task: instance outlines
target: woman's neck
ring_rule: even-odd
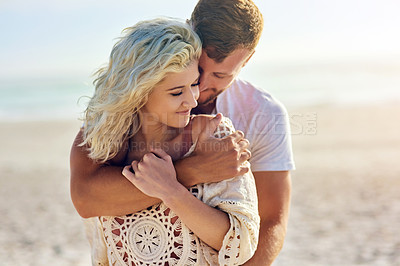
[[[160,126],[154,126],[156,125],[148,126],[143,123],[141,129],[135,134],[130,142],[130,149],[131,153],[129,159],[130,160],[139,160],[147,153],[151,152],[151,149],[157,148],[161,149],[165,151],[174,159],[177,155],[175,148],[174,141],[176,141],[181,129],[173,128],[168,127],[164,124]]]
[[[170,127],[165,124],[158,121],[154,119],[148,115],[141,115],[141,127],[138,133],[136,134],[135,139],[136,139],[142,142],[142,145],[146,143],[146,147],[160,145],[164,145],[164,143],[170,142],[183,132],[183,128],[176,128]]]
[[[150,125],[143,122],[140,131],[135,135],[143,141],[148,145],[160,144],[171,141],[173,139],[179,135],[182,130],[183,129],[168,127],[167,125],[159,123]]]

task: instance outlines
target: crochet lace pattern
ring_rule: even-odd
[[[199,240],[181,221],[165,204],[161,203],[142,211],[129,215],[117,217],[101,217],[101,221],[103,226],[105,241],[108,247],[108,255],[111,265],[178,265],[179,261],[184,261],[189,265],[194,265],[197,261],[197,252],[199,245]],[[191,193],[196,194],[192,188]]]
[[[226,212],[229,217],[231,226],[223,241],[222,249],[217,252],[199,239],[191,230],[184,225],[178,216],[163,203],[159,203],[139,212],[123,216],[105,216],[97,217],[98,231],[102,233],[102,241],[106,247],[101,249],[107,251],[108,262],[101,262],[92,257],[94,265],[210,265],[238,265],[243,263],[254,254],[258,242],[259,220],[254,177],[250,174],[215,183],[197,185],[190,188],[190,192],[196,197],[211,206]],[[215,136],[220,138],[233,133],[233,127],[229,119],[224,118],[216,131]],[[189,155],[195,149],[195,143],[185,156]]]

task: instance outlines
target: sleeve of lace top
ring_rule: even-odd
[[[107,266],[109,265],[108,261],[106,244],[103,237],[103,230],[100,224],[99,217],[92,217],[90,218],[82,219],[84,225],[86,236],[89,242],[91,249],[91,253],[92,265],[103,266]]]
[[[244,263],[252,257],[257,247],[260,223],[260,219],[258,213],[258,204],[257,195],[254,178],[250,171],[244,175],[232,178],[221,182],[204,184],[202,201],[210,206],[215,207],[227,213],[230,220],[230,229],[224,238],[222,246],[218,254],[205,244],[203,244],[204,251],[206,251],[204,255],[211,265],[215,264],[224,265],[239,265]],[[219,126],[215,132],[215,136],[221,138],[234,132],[234,128],[230,119],[224,117]]]

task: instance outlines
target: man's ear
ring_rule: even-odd
[[[253,50],[252,53],[251,53],[243,64],[242,67],[244,67],[248,62],[255,52],[255,50]]]

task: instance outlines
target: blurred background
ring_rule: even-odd
[[[397,192],[400,184],[400,54],[400,2],[396,0],[339,0],[335,1],[295,0],[272,1],[254,0],[264,15],[265,28],[255,55],[241,73],[241,77],[270,92],[287,107],[292,127],[293,145],[297,168],[293,173],[293,189],[291,215],[285,245],[274,265],[400,265],[400,197]],[[197,0],[143,1],[133,0],[95,1],[91,0],[49,1],[0,0],[0,193],[1,197],[0,212],[4,215],[0,222],[0,265],[90,265],[89,247],[84,237],[79,217],[73,208],[69,196],[69,149],[80,125],[79,119],[84,108],[85,100],[78,102],[80,96],[89,96],[93,93],[92,75],[96,69],[106,63],[112,47],[123,29],[141,20],[164,16],[187,19]]]

